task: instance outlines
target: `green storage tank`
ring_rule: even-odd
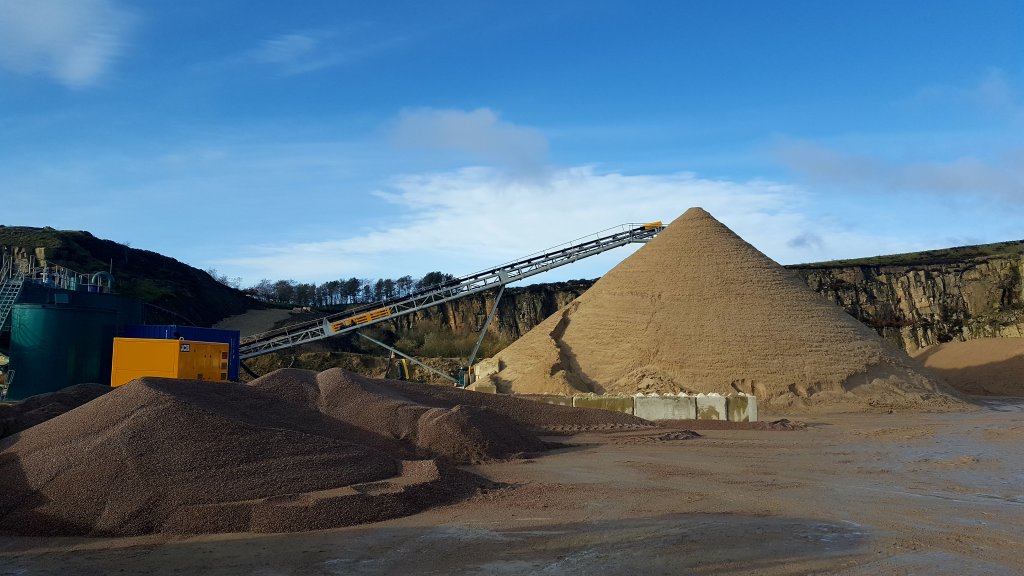
[[[113,339],[118,321],[118,312],[112,309],[44,304],[18,304],[13,307],[10,355],[10,368],[15,373],[8,396],[13,399],[21,399],[37,394],[54,391],[79,383],[109,383]]]

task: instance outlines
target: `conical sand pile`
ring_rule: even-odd
[[[583,295],[546,320],[489,362],[497,372],[490,376],[503,392],[536,393],[737,392],[753,392],[765,406],[789,407],[808,406],[848,409],[869,404],[895,407],[942,406],[956,403],[926,378],[910,369],[906,356],[880,339],[875,333],[806,287],[797,277],[754,248],[701,208],[691,208],[647,245],[613,269]]]

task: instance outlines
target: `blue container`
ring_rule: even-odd
[[[176,340],[181,338],[192,341],[225,343],[229,344],[228,380],[238,382],[240,332],[236,330],[223,330],[190,326],[168,325],[126,325],[121,332],[121,336],[131,338],[170,339]]]

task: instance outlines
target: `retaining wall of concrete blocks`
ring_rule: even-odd
[[[629,414],[634,414],[634,398],[631,396],[574,396],[572,405],[576,407],[595,408],[613,411],[617,411]]]
[[[739,422],[752,422],[757,421],[758,417],[756,397],[749,395],[731,395],[726,397],[727,401],[727,406],[728,420]]]
[[[648,420],[689,420],[696,419],[696,406],[695,397],[691,396],[634,396],[634,415]]]
[[[690,395],[584,396],[522,395],[525,399],[551,404],[618,411],[649,420],[677,420],[700,419],[728,420],[739,422],[748,421],[753,422],[758,420],[757,401],[755,396],[742,394],[726,396],[715,394]]]
[[[573,397],[569,396],[545,395],[523,395],[520,397],[538,402],[549,404],[569,406],[573,406]]]
[[[697,419],[704,420],[727,420],[726,400],[726,396],[698,394],[695,398],[697,415]]]

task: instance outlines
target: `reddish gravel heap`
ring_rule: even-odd
[[[254,388],[301,404],[380,436],[400,442],[418,455],[463,463],[510,457],[522,453],[542,450],[547,446],[530,432],[642,427],[651,426],[649,422],[626,414],[542,404],[502,395],[483,394],[460,389],[367,378],[335,368],[319,373],[295,369],[280,370],[249,383]]]
[[[404,383],[369,380],[336,369],[320,373],[283,369],[246,385],[145,377],[0,442],[0,532],[28,535],[134,535],[160,532],[179,533],[299,531],[349,525],[409,514],[467,495],[486,481],[448,464],[507,457],[548,447],[530,431],[566,427],[640,427],[650,423],[622,414],[543,405],[524,400]]]
[[[0,439],[43,422],[66,412],[90,401],[110,391],[110,386],[92,383],[85,383],[75,385],[53,392],[32,396],[14,404],[6,405],[0,405]]]

